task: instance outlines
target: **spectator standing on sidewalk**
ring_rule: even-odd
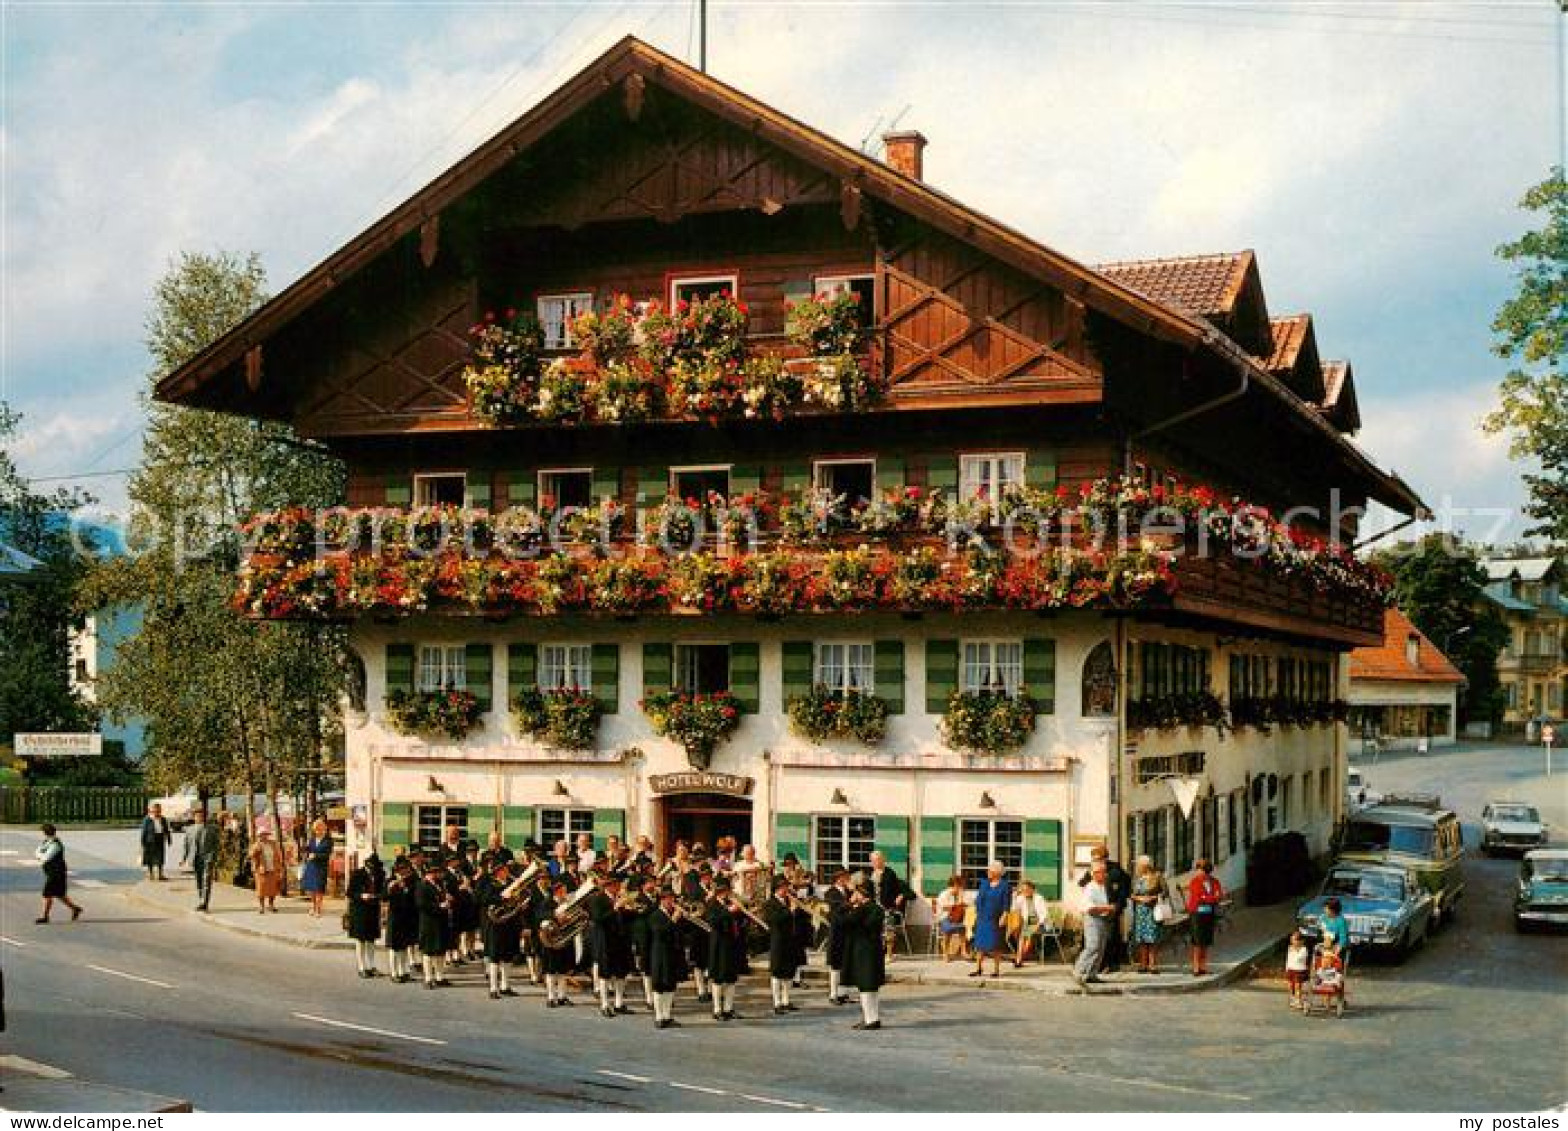
[[[164,873],[167,849],[172,842],[173,836],[168,820],[163,816],[161,805],[155,802],[150,805],[148,813],[144,817],[140,831],[141,863],[146,872],[148,880],[165,881]]]
[[[1210,974],[1207,963],[1208,952],[1214,940],[1216,926],[1224,893],[1222,886],[1212,873],[1212,865],[1206,858],[1196,861],[1194,874],[1189,885],[1188,905],[1191,925],[1191,957],[1192,975],[1199,976]]]
[[[1105,961],[1107,948],[1115,928],[1116,906],[1110,893],[1107,863],[1103,857],[1093,860],[1088,882],[1084,885],[1083,948],[1074,967],[1073,978],[1080,986],[1101,981],[1099,973]]]
[[[280,893],[285,866],[283,847],[274,841],[270,828],[263,827],[258,830],[248,855],[258,906],[258,913],[263,914],[270,910],[276,913],[275,901]]]
[[[210,900],[221,844],[221,836],[216,825],[209,822],[204,808],[198,808],[193,815],[194,822],[186,840],[186,849],[196,879],[197,902],[196,909],[205,912],[209,910]]]
[[[63,845],[53,824],[45,823],[40,827],[44,840],[35,851],[35,856],[42,868],[44,879],[42,894],[42,913],[35,923],[44,924],[49,923],[54,899],[58,899],[71,910],[71,918],[73,922],[82,915],[83,909],[68,897],[68,872]]]
[[[322,906],[328,882],[330,865],[334,849],[334,843],[324,819],[316,818],[311,827],[311,836],[304,846],[305,860],[302,868],[300,880],[301,890],[309,895],[311,903],[310,916],[319,918],[322,913]]]

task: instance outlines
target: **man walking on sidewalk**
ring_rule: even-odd
[[[205,912],[209,910],[212,886],[220,847],[221,837],[216,826],[207,822],[205,808],[195,810],[193,836],[190,843],[190,857],[195,876],[197,893],[197,910]]]
[[[1083,948],[1074,967],[1073,979],[1081,987],[1100,980],[1099,975],[1111,936],[1116,908],[1108,889],[1108,871],[1105,859],[1096,858],[1092,866],[1089,881],[1084,887]]]

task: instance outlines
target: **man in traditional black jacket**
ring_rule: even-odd
[[[591,949],[602,1014],[608,1018],[631,1012],[624,1000],[626,979],[631,971],[631,943],[626,916],[615,907],[622,891],[621,879],[612,875],[606,875],[599,889],[587,897],[585,904],[591,921]]]
[[[647,944],[646,971],[652,987],[655,1028],[664,1029],[680,1026],[673,1018],[673,1002],[676,991],[686,972],[684,945],[680,936],[676,893],[673,888],[665,887],[658,892],[658,904],[647,916]]]
[[[774,1014],[779,1015],[795,1012],[799,1008],[790,1003],[790,988],[798,968],[798,949],[794,908],[790,898],[791,881],[787,876],[780,874],[774,878],[772,895],[763,906],[762,915],[769,929],[769,970]]]

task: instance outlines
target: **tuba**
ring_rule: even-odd
[[[508,923],[518,918],[532,903],[535,893],[531,886],[542,867],[539,861],[533,860],[517,879],[512,880],[499,894],[498,899],[486,908],[486,914],[492,923]]]
[[[583,905],[589,895],[596,890],[598,884],[590,877],[574,892],[556,908],[552,917],[540,925],[539,936],[541,944],[550,949],[557,949],[566,945],[583,933],[589,925],[590,919],[587,909]]]

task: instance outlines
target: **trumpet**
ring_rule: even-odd
[[[808,896],[798,896],[791,894],[789,898],[792,906],[804,911],[811,920],[815,928],[821,928],[829,925],[831,917],[831,907],[826,900]]]
[[[727,902],[730,910],[744,916],[749,922],[748,930],[754,928],[765,934],[769,931],[768,925],[759,915],[743,902],[732,897]]]
[[[699,902],[677,900],[676,906],[672,918],[689,922],[704,933],[711,935],[713,929],[706,917],[706,907]]]
[[[616,901],[614,905],[614,911],[633,911],[640,914],[648,911],[650,906],[646,896],[640,891],[630,891],[622,894]]]

